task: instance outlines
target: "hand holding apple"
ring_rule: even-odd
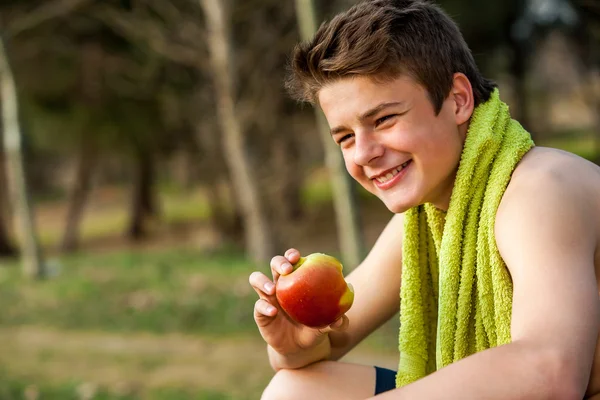
[[[289,274],[280,276],[276,284],[276,297],[281,307],[292,319],[301,324],[314,328],[320,328],[330,325],[349,310],[353,303],[354,297],[353,287],[345,281],[342,271],[343,266],[336,258],[322,253],[314,253],[302,258],[293,265],[293,271]]]

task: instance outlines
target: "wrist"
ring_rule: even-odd
[[[316,362],[329,359],[331,352],[331,346],[328,334],[324,334],[322,340],[320,340],[312,347],[289,352],[278,351],[269,345],[267,347],[270,364],[275,371],[282,369],[294,369],[301,368]]]

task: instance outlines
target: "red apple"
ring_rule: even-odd
[[[354,293],[351,285],[347,284],[342,273],[343,266],[336,258],[322,253],[314,253],[300,259],[293,267],[293,271],[289,274],[280,276],[276,285],[276,297],[283,310],[294,320],[299,323],[310,327],[317,328],[328,326],[349,310],[354,300]]]

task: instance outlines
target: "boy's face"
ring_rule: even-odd
[[[460,107],[454,95],[450,95],[444,102],[442,109],[437,116],[425,89],[409,77],[402,76],[390,82],[378,83],[368,77],[345,78],[327,85],[320,90],[318,98],[332,131],[333,139],[340,145],[348,173],[366,189],[381,199],[391,212],[400,213],[419,204],[430,202],[442,209],[447,209],[463,145],[466,128],[464,121],[457,117]]]

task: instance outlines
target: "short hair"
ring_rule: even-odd
[[[458,72],[465,73],[472,86],[476,105],[486,101],[496,86],[494,82],[482,76],[470,50],[455,22],[437,6],[425,0],[364,0],[320,26],[312,39],[298,44],[293,50],[286,83],[287,90],[294,99],[315,104],[319,90],[329,83],[343,78],[357,76],[368,76],[382,82],[394,79],[404,74],[413,78],[425,88],[437,115],[452,86],[453,75]]]

